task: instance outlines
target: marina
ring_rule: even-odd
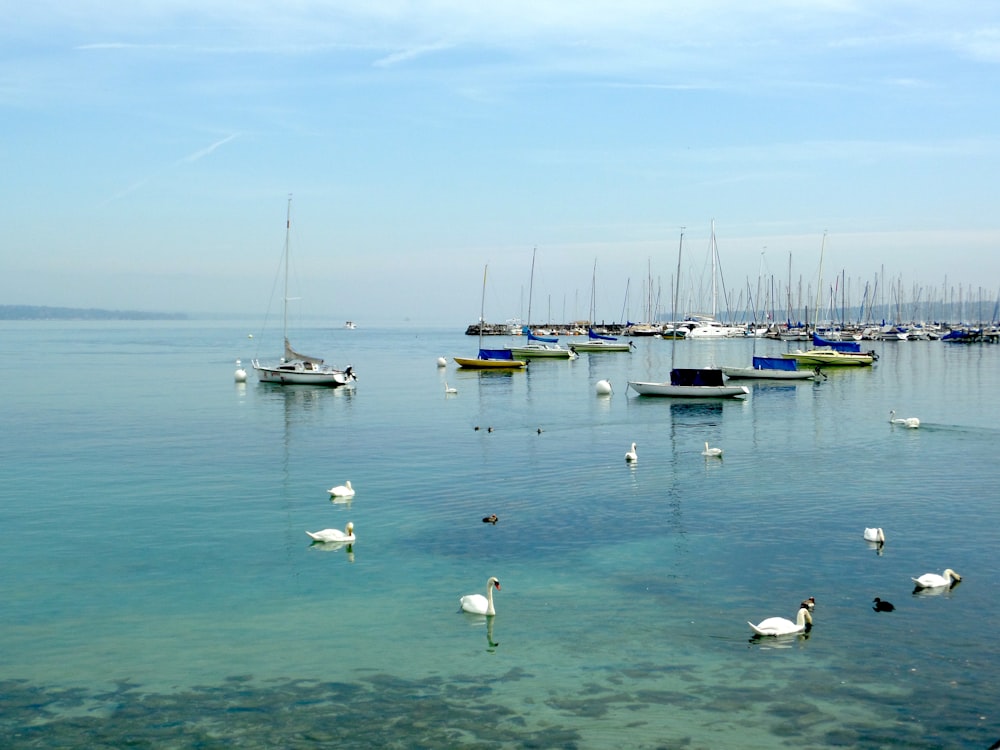
[[[631,355],[582,354],[575,360],[538,361],[517,373],[469,370],[437,360],[470,347],[462,330],[328,326],[296,329],[297,344],[353,363],[361,376],[353,389],[233,382],[233,361],[253,356],[245,321],[0,322],[4,354],[39,349],[74,365],[74,379],[43,369],[0,406],[6,474],[0,520],[7,534],[0,594],[5,604],[0,741],[6,747],[172,746],[311,747],[840,747],[987,748],[1000,737],[994,582],[1000,579],[995,410],[988,407],[1000,382],[1000,348],[933,341],[872,342],[879,358],[870,367],[831,369],[822,381],[748,381],[744,399],[650,399],[634,395],[626,382],[664,380],[671,368],[670,342],[639,338]],[[705,368],[786,352],[800,343],[748,338],[676,342],[677,368]],[[783,636],[755,636],[750,627],[777,616],[791,620],[810,596],[812,628]],[[461,597],[483,593],[494,576],[492,617],[461,611]],[[914,590],[914,578],[951,569],[962,577],[951,587]],[[349,530],[355,541],[314,542],[305,532]],[[884,543],[863,537],[874,526],[884,531]],[[889,421],[917,417],[916,429]],[[349,480],[351,495],[332,494]],[[622,458],[634,442],[637,460]]]

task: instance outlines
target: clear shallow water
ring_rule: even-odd
[[[241,324],[194,323],[2,324],[0,348],[8,361],[58,362],[10,380],[2,405],[0,509],[4,654],[0,664],[0,743],[7,747],[55,746],[436,747],[987,747],[1000,736],[997,622],[997,391],[1000,348],[922,342],[876,345],[881,357],[872,370],[833,372],[824,384],[754,385],[746,402],[693,403],[637,398],[624,387],[628,379],[662,379],[671,365],[671,343],[638,339],[634,354],[584,354],[575,362],[541,362],[510,376],[458,371],[449,358],[475,351],[477,341],[457,331],[311,330],[296,337],[298,347],[356,367],[361,379],[355,392],[234,384],[234,359],[255,354]],[[747,620],[793,615],[798,601],[812,594],[818,601],[813,632],[788,642],[750,641]],[[748,363],[751,341],[679,342],[677,366]],[[459,595],[483,592],[490,574],[502,580],[490,633],[484,619],[457,613]],[[947,567],[961,572],[964,582],[939,596],[913,596],[910,577]],[[351,550],[311,546],[303,530],[343,526],[353,520],[359,540]],[[350,478],[358,493],[351,503],[331,503],[325,489]],[[863,527],[885,527],[888,540],[881,556],[860,538]],[[888,409],[922,418],[919,431],[890,427]],[[877,615],[870,609],[874,595],[896,603],[897,612]],[[593,383],[606,376],[616,387],[612,398],[596,397]],[[721,462],[700,456],[705,440],[726,450]],[[630,468],[622,457],[634,440],[640,461]],[[759,341],[758,354],[787,345]],[[460,392],[446,398],[444,380]]]

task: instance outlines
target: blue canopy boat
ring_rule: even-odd
[[[722,370],[727,377],[735,379],[748,379],[801,380],[815,379],[818,375],[818,367],[813,370],[798,370],[796,360],[776,357],[752,356],[752,367],[722,367]]]

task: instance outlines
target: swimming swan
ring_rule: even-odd
[[[890,423],[893,424],[902,425],[908,428],[919,428],[920,424],[920,419],[915,417],[901,418],[895,418],[895,410],[890,410]]]
[[[345,485],[336,486],[328,490],[329,494],[336,497],[352,497],[355,495],[355,491],[352,486],[350,481],[348,480]]]
[[[304,532],[314,541],[326,543],[337,542],[347,543],[356,541],[353,524],[352,522],[348,522],[343,532],[337,529],[326,529],[316,532]]]
[[[487,595],[473,594],[462,596],[460,599],[461,610],[469,613],[492,616],[495,615],[493,599],[493,587],[500,591],[501,587],[498,577],[490,577],[487,582]]]
[[[628,462],[633,462],[637,461],[636,444],[634,441],[631,445],[631,449],[625,454],[625,460]]]
[[[882,528],[864,528],[863,537],[866,541],[872,542],[876,542],[880,544],[885,544],[885,536]]]
[[[777,617],[768,618],[756,625],[747,621],[751,628],[757,636],[778,636],[799,634],[805,632],[812,624],[812,618],[808,608],[802,607],[797,611],[796,623],[785,618]]]
[[[950,586],[962,580],[960,575],[951,569],[945,569],[942,575],[934,573],[926,573],[917,578],[911,578],[917,588],[936,588]]]
[[[446,380],[445,385],[445,394],[456,394],[458,393],[457,389],[453,387],[449,387]]]
[[[723,454],[723,450],[721,448],[713,447],[709,447],[709,443],[705,441],[705,448],[701,455],[708,457],[717,457],[721,458]]]

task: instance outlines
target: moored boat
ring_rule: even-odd
[[[799,364],[814,366],[870,366],[878,358],[874,351],[866,352],[850,352],[838,351],[831,348],[816,348],[804,351],[800,350],[782,353],[783,358],[795,360]]]
[[[676,340],[672,341],[670,382],[662,382],[629,381],[628,386],[641,396],[652,396],[682,398],[727,398],[742,397],[749,394],[749,389],[744,386],[727,384],[722,370],[718,368],[688,369],[674,367]],[[674,306],[672,319],[676,319],[676,300],[678,295],[684,232],[681,232],[678,251],[677,285],[674,295]]]
[[[284,356],[275,364],[262,364],[254,357],[252,364],[260,382],[282,385],[313,385],[329,387],[351,386],[356,379],[351,366],[341,370],[325,364],[323,359],[302,354],[294,350],[290,344],[287,333],[288,309],[288,282],[290,219],[291,197],[289,195],[286,216],[286,234],[284,250],[284,290],[283,323]]]
[[[628,386],[641,396],[653,396],[683,398],[734,398],[743,397],[749,394],[747,386],[726,384],[722,369],[715,368],[691,369],[673,368],[670,374],[670,381],[661,383],[636,381],[629,381]]]
[[[734,367],[722,366],[722,371],[728,378],[737,379],[807,380],[816,379],[818,373],[813,370],[799,370],[795,360],[778,357],[766,357],[752,356],[752,367]]]
[[[459,367],[469,369],[493,370],[500,369],[520,370],[525,368],[528,363],[524,360],[516,359],[509,349],[483,349],[482,344],[483,330],[485,326],[484,317],[485,294],[488,264],[484,267],[483,286],[481,301],[481,311],[479,321],[479,345],[478,356],[473,358],[453,357],[454,360]]]
[[[582,341],[570,342],[569,347],[577,352],[630,352],[635,345],[631,342],[621,342],[618,338],[597,333],[592,328],[588,328],[588,340]]]

